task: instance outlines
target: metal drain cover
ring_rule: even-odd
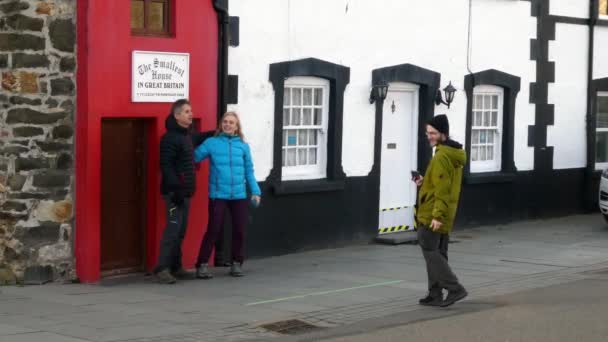
[[[292,320],[288,320],[282,321],[261,325],[260,327],[266,330],[286,335],[294,335],[306,333],[318,330],[323,329],[322,327],[316,326],[309,323],[301,320],[294,319]]]

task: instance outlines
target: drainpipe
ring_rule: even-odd
[[[229,23],[228,0],[212,0],[215,11],[216,10],[218,17],[218,64],[217,87],[218,91],[217,100],[217,116],[218,120],[227,111],[227,107],[228,77],[228,59],[229,37]]]
[[[584,209],[591,211],[596,207],[597,199],[595,195],[598,189],[594,189],[595,161],[595,139],[596,119],[594,111],[595,96],[595,91],[593,85],[594,42],[595,27],[599,12],[599,0],[590,0],[590,13],[589,26],[588,73],[587,77],[588,87],[587,94],[588,98],[587,105],[586,128],[587,152],[587,164],[584,178],[585,182],[584,187]]]

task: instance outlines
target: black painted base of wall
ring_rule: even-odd
[[[254,258],[274,256],[306,250],[333,248],[354,244],[372,242],[377,235],[378,213],[378,183],[374,177],[347,177],[345,189],[340,191],[275,196],[267,184],[261,184],[265,194],[262,206],[252,211],[247,236],[247,255]],[[515,221],[559,217],[588,212],[585,208],[584,188],[585,170],[581,169],[555,170],[548,176],[541,176],[532,171],[516,173],[510,182],[473,184],[464,184],[455,230],[484,225],[508,224]],[[599,184],[598,178],[595,188],[593,203],[597,209],[597,191]]]

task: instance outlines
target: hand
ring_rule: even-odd
[[[440,229],[443,224],[437,220],[435,219],[433,219],[431,223],[430,228],[433,230],[431,231],[436,231]]]
[[[184,201],[184,193],[182,189],[180,188],[174,191],[171,197],[171,201],[176,205],[182,205]]]
[[[424,177],[422,176],[418,176],[417,178],[413,179],[413,180],[418,187],[422,186],[423,181]]]
[[[259,205],[261,201],[261,197],[257,195],[252,195],[251,199],[254,204],[256,207],[259,206]]]

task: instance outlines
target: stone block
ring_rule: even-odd
[[[16,108],[8,111],[6,123],[11,124],[16,124],[20,123],[37,125],[42,124],[50,124],[55,123],[60,120],[66,118],[66,113],[61,112],[59,113],[44,113],[34,110],[27,108]]]
[[[66,100],[61,103],[60,107],[66,111],[67,112],[73,111],[75,107],[74,106],[73,102],[70,100]]]
[[[0,55],[0,68],[8,68],[8,56],[7,54],[4,54]]]
[[[35,73],[25,72],[20,72],[19,75],[20,88],[20,92],[25,93],[39,93],[38,79],[39,75]]]
[[[25,105],[38,106],[42,104],[42,100],[38,98],[34,99],[29,98],[20,96],[14,96],[10,98],[10,103],[14,105]]]
[[[27,50],[33,50],[38,51],[46,49],[46,40],[42,37],[30,34],[4,33],[0,33],[0,51]]]
[[[15,30],[22,31],[41,31],[45,22],[41,19],[37,18],[33,18],[25,15],[20,14],[16,14],[6,18],[6,25],[11,28]]]
[[[51,80],[51,95],[55,96],[56,95],[74,95],[75,85],[71,78],[66,77],[64,78],[55,79]]]
[[[23,126],[21,127],[17,127],[13,128],[13,135],[16,137],[30,137],[39,136],[44,134],[44,130],[42,128],[35,126]]]
[[[46,169],[50,168],[50,164],[49,160],[42,158],[18,158],[15,163],[16,170],[17,172],[24,171],[28,171],[40,169]]]
[[[76,67],[76,62],[75,58],[69,57],[65,57],[61,59],[60,64],[60,70],[63,72],[74,72]]]
[[[29,192],[16,192],[18,193],[13,193],[8,195],[9,200],[10,199],[33,199],[40,200],[47,199],[51,197],[51,193],[45,192],[35,192],[37,193]]]
[[[29,151],[29,148],[23,146],[9,145],[10,146],[5,146],[1,148],[0,149],[0,155],[8,156],[13,155],[18,156],[22,153],[25,153]]]
[[[70,144],[51,141],[37,141],[36,143],[38,147],[45,152],[52,153],[54,153],[64,151],[71,151],[72,149],[72,145]]]
[[[34,247],[44,245],[56,244],[60,238],[60,224],[55,222],[41,222],[39,226],[31,227],[17,227],[15,234],[15,238],[25,245],[25,247]]]
[[[33,54],[19,53],[15,53],[12,58],[12,62],[13,68],[49,68],[50,62],[47,55],[40,54]]]
[[[67,125],[62,125],[55,127],[52,132],[52,135],[54,139],[68,139],[72,137],[74,133],[74,131],[72,127]]]
[[[48,265],[46,266],[31,266],[26,268],[24,276],[24,285],[42,285],[53,281],[53,268]]]
[[[58,107],[59,103],[55,99],[51,98],[49,98],[45,103],[48,107],[49,108],[54,108]]]
[[[74,52],[74,48],[76,39],[76,32],[74,23],[69,19],[57,19],[50,23],[49,28],[49,34],[53,47],[58,50],[66,52]]]
[[[23,212],[27,210],[27,208],[26,204],[20,202],[12,201],[6,201],[1,207],[0,205],[0,209],[6,211],[12,211]]]
[[[40,221],[57,222],[67,222],[72,219],[72,214],[73,206],[72,202],[65,200],[54,201],[50,200],[41,201],[33,211],[33,215],[36,219]]]
[[[7,13],[22,11],[29,9],[30,5],[26,2],[20,1],[9,1],[0,5],[0,11]]]
[[[33,184],[35,187],[42,188],[65,187],[70,186],[70,175],[64,172],[56,171],[47,171],[42,173],[35,175],[33,179]]]
[[[55,4],[53,3],[43,2],[39,2],[36,9],[36,13],[40,15],[53,15],[55,10]]]
[[[57,159],[57,166],[56,164],[57,169],[62,169],[64,170],[71,169],[73,165],[73,159],[71,155],[65,153],[60,155]]]
[[[8,181],[7,183],[9,188],[13,191],[21,191],[26,181],[26,177],[22,175],[18,174],[14,174],[10,176],[9,175]]]
[[[3,72],[2,75],[2,88],[9,91],[17,91],[18,87],[17,77],[14,73],[10,72]]]

